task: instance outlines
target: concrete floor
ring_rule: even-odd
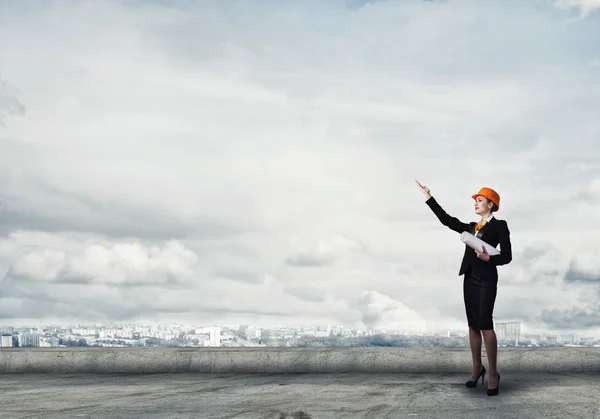
[[[159,418],[163,419],[206,418],[322,419],[329,418],[480,418],[600,418],[600,376],[585,374],[509,374],[502,376],[499,396],[487,397],[484,388],[468,389],[462,383],[468,378],[463,375],[327,374],[320,375],[308,374],[289,375],[193,374],[180,373],[153,375],[81,375],[31,374],[0,375],[0,418],[5,419],[43,418],[48,419],[94,418]]]

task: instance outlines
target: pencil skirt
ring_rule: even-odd
[[[494,330],[493,317],[493,313],[497,292],[497,281],[488,281],[475,277],[469,272],[464,276],[463,287],[464,302],[468,324],[470,328],[481,330]]]

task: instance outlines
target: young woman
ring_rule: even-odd
[[[479,378],[484,381],[486,370],[482,363],[481,355],[482,335],[485,344],[489,367],[487,396],[496,396],[499,392],[499,386],[500,376],[497,371],[497,340],[493,324],[493,312],[497,291],[498,275],[497,266],[509,264],[512,259],[512,252],[509,229],[506,221],[496,219],[493,214],[500,209],[500,197],[496,191],[487,187],[481,188],[479,192],[473,195],[475,209],[475,213],[481,217],[480,222],[463,223],[458,219],[447,214],[432,196],[429,189],[417,181],[417,184],[425,196],[427,204],[443,225],[458,233],[469,232],[494,247],[500,246],[500,255],[489,255],[483,247],[481,252],[466,246],[458,275],[464,275],[463,288],[464,301],[469,330],[469,337],[473,363],[471,379],[464,384],[470,388],[476,387]]]

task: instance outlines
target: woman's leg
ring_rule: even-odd
[[[472,366],[472,381],[476,381],[480,375],[482,368],[481,348],[482,344],[481,330],[475,327],[476,322],[475,311],[479,304],[477,298],[479,293],[473,282],[472,278],[467,274],[464,278],[463,285],[463,293],[466,315],[469,328],[469,339],[473,365]]]
[[[492,389],[497,387],[497,337],[493,325],[493,313],[497,292],[497,287],[485,288],[485,297],[481,299],[483,300],[482,315],[483,322],[482,331],[483,337],[485,344],[489,367],[488,382],[488,388]]]
[[[482,338],[481,331],[472,327],[469,327],[469,338],[473,364],[472,375],[472,381],[476,381],[480,374],[483,366],[482,361],[482,354],[481,350],[482,344]]]
[[[483,338],[485,343],[487,356],[488,360],[489,369],[488,376],[488,388],[492,389],[497,387],[497,339],[494,329],[488,330],[482,330]]]

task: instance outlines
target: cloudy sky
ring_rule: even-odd
[[[0,2],[0,317],[3,322],[177,321],[204,324],[320,324],[405,328],[466,328],[462,296],[462,278],[457,275],[463,248],[457,234],[441,226],[428,208],[413,179],[424,182],[447,211],[465,221],[476,220],[470,196],[484,184],[500,192],[503,206],[496,216],[509,222],[514,250],[513,263],[501,268],[495,320],[523,320],[527,330],[591,330],[600,327],[600,259],[597,234],[600,206],[600,1],[588,0],[306,1],[33,1]]]

